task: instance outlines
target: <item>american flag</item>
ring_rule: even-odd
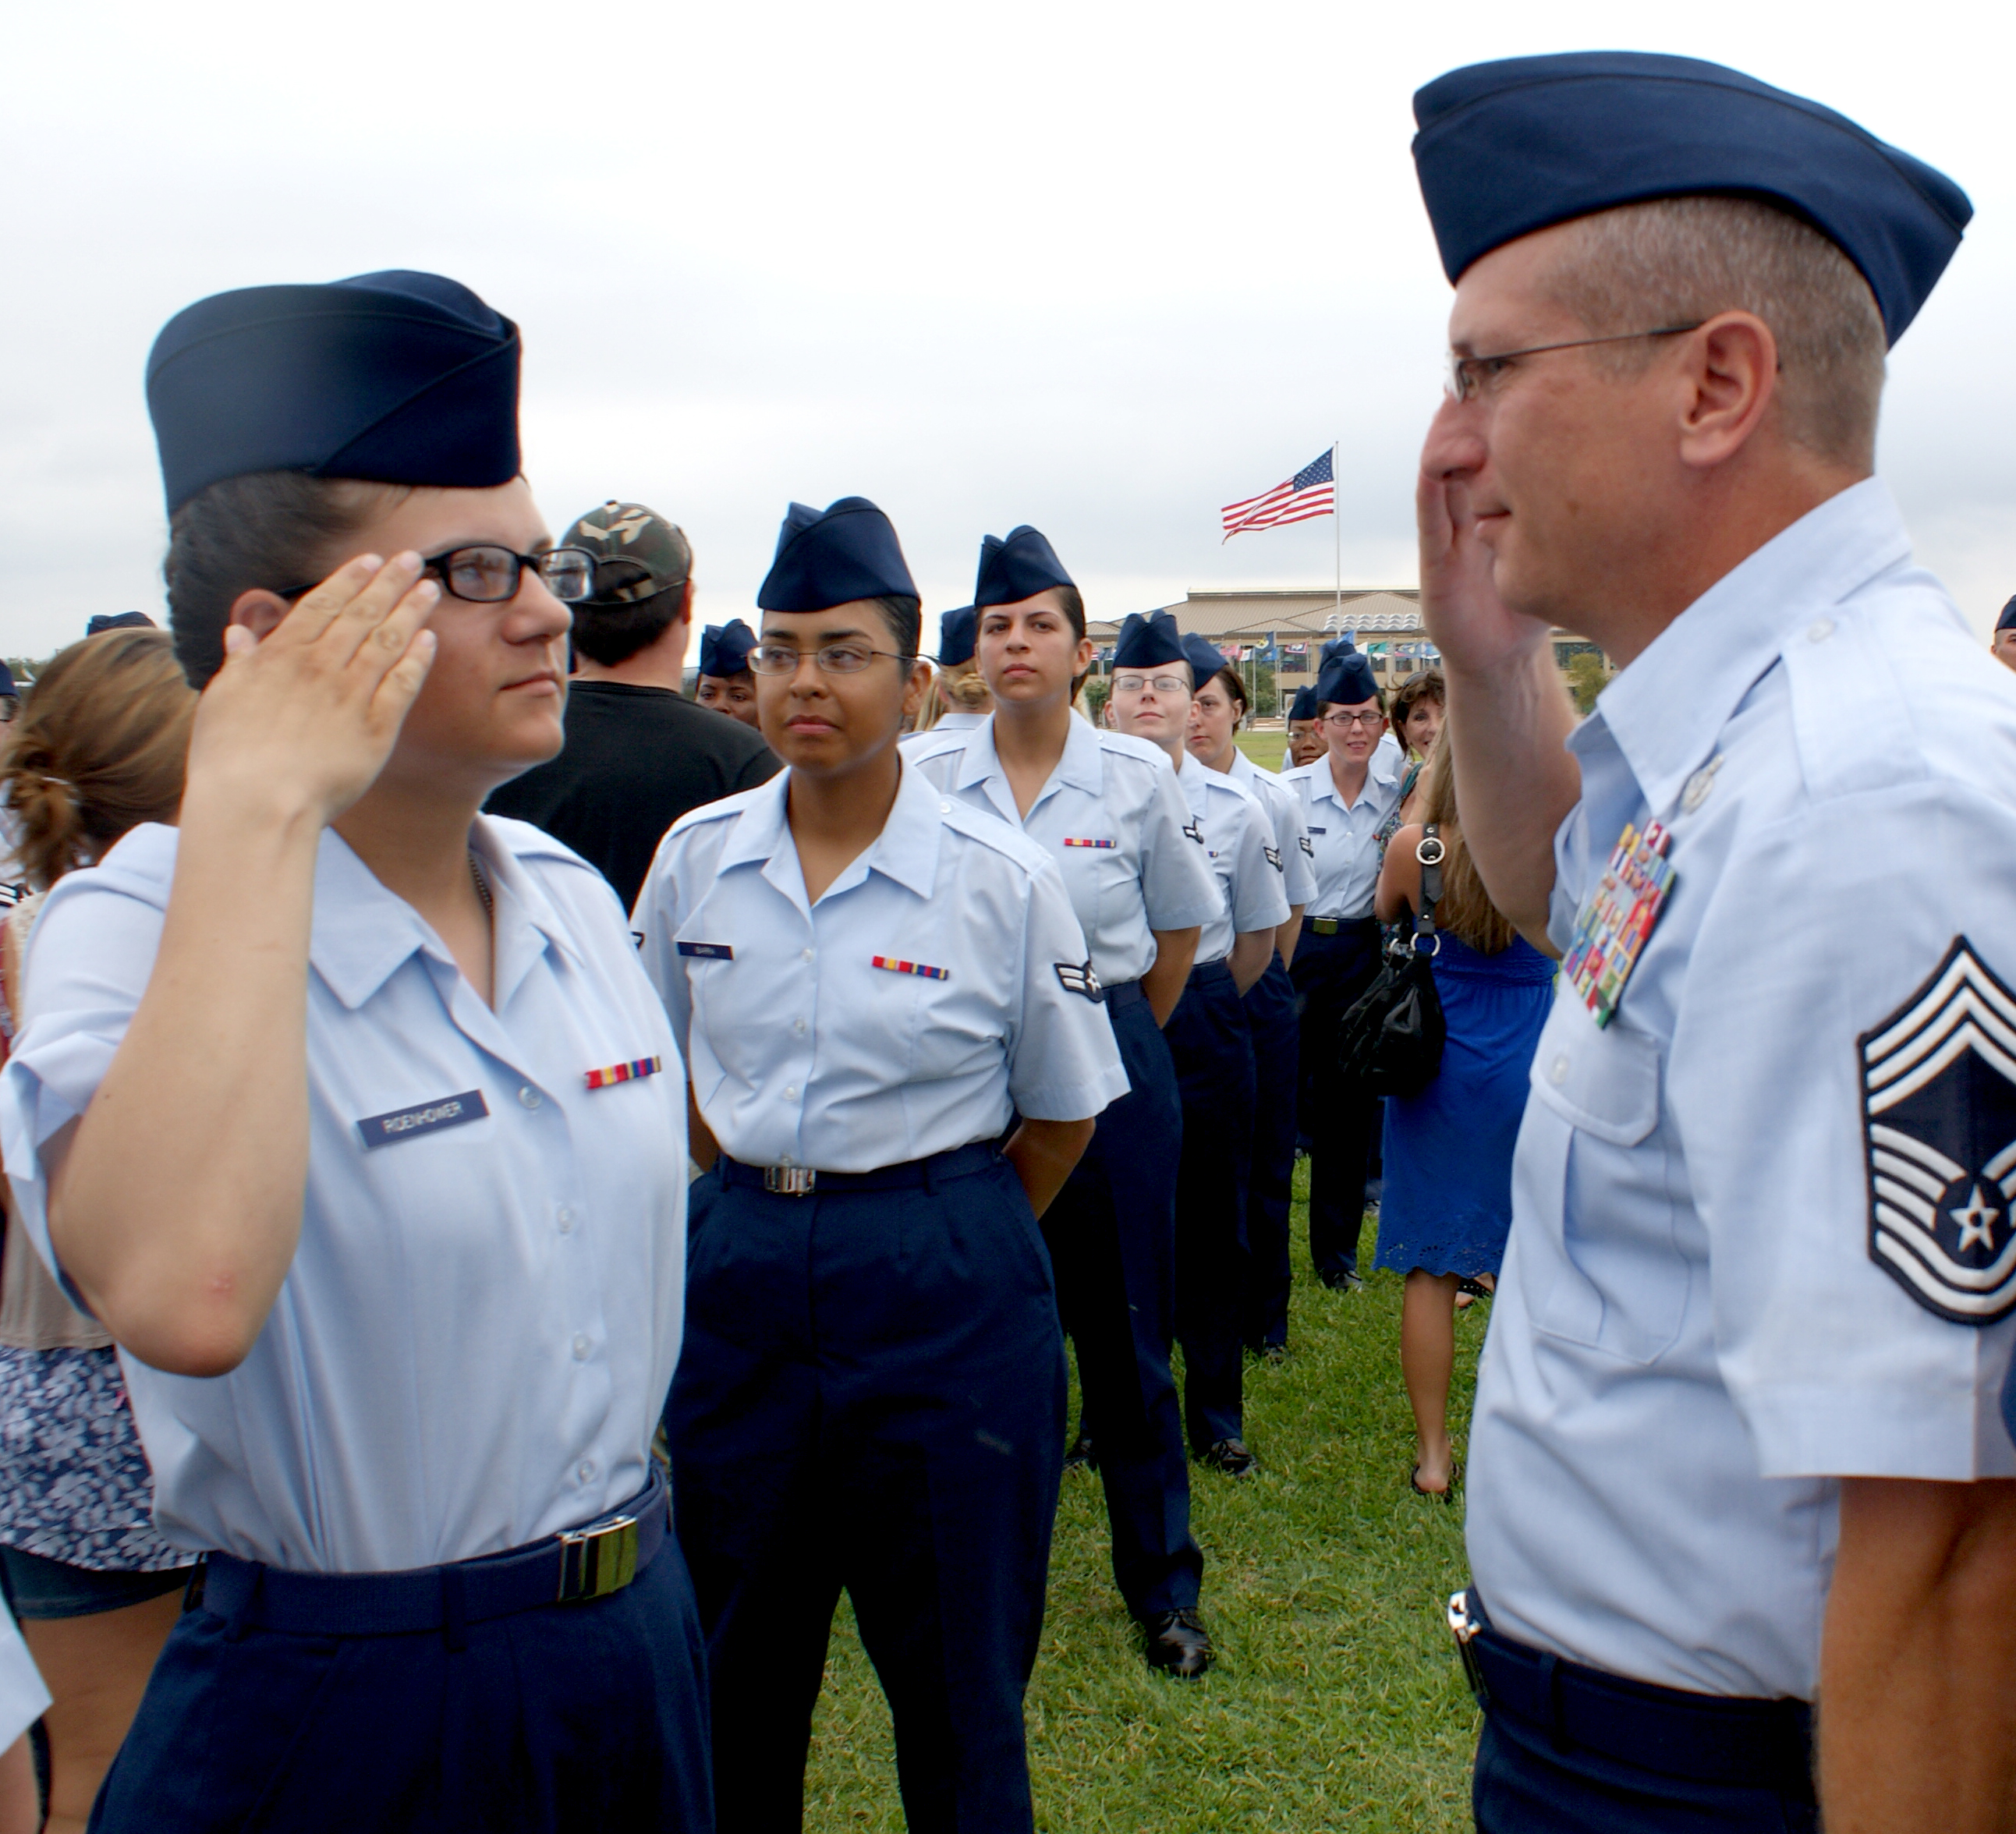
[[[1237,533],[1276,527],[1334,513],[1333,452],[1327,450],[1319,458],[1281,484],[1257,497],[1224,507],[1222,516],[1225,541]]]

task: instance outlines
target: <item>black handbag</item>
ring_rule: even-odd
[[[1416,850],[1422,868],[1420,904],[1411,933],[1399,935],[1389,949],[1377,977],[1344,1016],[1340,1028],[1338,1063],[1341,1074],[1355,1092],[1379,1096],[1413,1097],[1422,1092],[1438,1072],[1445,1041],[1445,1023],[1431,965],[1442,944],[1433,917],[1442,891],[1441,865],[1447,851],[1435,824],[1428,824]]]

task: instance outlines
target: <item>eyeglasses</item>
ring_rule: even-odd
[[[470,602],[498,603],[511,601],[520,591],[524,569],[531,567],[553,596],[563,602],[576,603],[592,596],[596,558],[586,548],[560,546],[537,555],[520,555],[503,546],[484,544],[457,548],[423,561],[422,574],[436,577],[448,595]],[[314,590],[319,581],[284,589],[277,595],[291,600]]]
[[[1157,694],[1172,695],[1190,692],[1190,683],[1186,678],[1165,675],[1150,678],[1130,674],[1114,677],[1112,685],[1114,691],[1134,695],[1150,689]]]
[[[1504,372],[1498,366],[1508,365],[1518,358],[1557,351],[1622,342],[1686,334],[1699,329],[1704,320],[1692,323],[1660,328],[1642,332],[1574,340],[1489,355],[1466,357],[1449,353],[1444,389],[1450,397],[1460,404],[1474,399],[1487,380],[1497,380]]]
[[[1386,715],[1376,711],[1346,712],[1341,711],[1322,716],[1323,722],[1344,731],[1360,724],[1370,732],[1375,732],[1384,724]]]
[[[877,651],[860,644],[843,642],[823,645],[810,653],[820,673],[843,675],[861,672],[876,656],[884,656],[906,664],[915,660],[914,656],[894,653]],[[794,674],[806,653],[783,643],[765,642],[759,645],[747,655],[748,667],[757,674],[776,677]]]

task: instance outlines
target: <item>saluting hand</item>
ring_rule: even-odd
[[[1424,625],[1448,667],[1478,675],[1490,675],[1543,642],[1549,627],[1545,621],[1516,613],[1505,605],[1494,582],[1492,550],[1480,536],[1473,478],[1483,457],[1449,421],[1455,406],[1446,404],[1433,423],[1423,454],[1417,491],[1421,608]]]
[[[382,770],[434,657],[436,638],[423,627],[440,595],[436,582],[421,577],[421,557],[409,552],[386,560],[369,554],[351,560],[300,600],[262,640],[243,624],[226,628],[225,663],[203,692],[194,723],[187,778],[191,796],[216,795],[289,820],[304,815],[326,826],[364,794]]]

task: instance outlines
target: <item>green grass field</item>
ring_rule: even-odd
[[[1284,767],[1287,735],[1283,731],[1241,732],[1234,739],[1240,750],[1254,763],[1266,769],[1278,771]]]
[[[1247,1365],[1245,1418],[1261,1472],[1241,1484],[1193,1467],[1193,1524],[1207,1559],[1203,1606],[1219,1661],[1201,1682],[1175,1683],[1149,1674],[1110,1580],[1103,1503],[1096,1475],[1067,1474],[1053,1549],[1043,1644],[1026,1703],[1038,1827],[1047,1830],[1454,1830],[1468,1828],[1468,1770],[1477,1723],[1443,1624],[1443,1602],[1465,1577],[1460,1510],[1409,1490],[1413,1436],[1397,1362],[1401,1278],[1376,1273],[1360,1293],[1332,1294],[1312,1281],[1304,1238],[1306,1166],[1298,1174],[1296,1274],[1287,1363]],[[808,1776],[807,1825],[815,1833],[902,1829],[887,1711],[843,1604],[815,1728]],[[1452,1418],[1467,1422],[1488,1307],[1460,1314]]]

